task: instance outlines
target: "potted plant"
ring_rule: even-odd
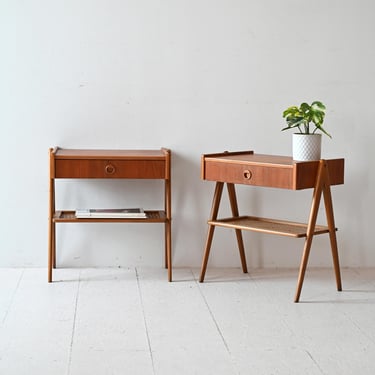
[[[299,132],[293,134],[293,159],[300,161],[319,160],[321,156],[321,133],[316,132],[319,130],[331,138],[331,136],[323,127],[326,107],[321,101],[315,101],[310,105],[304,101],[299,107],[295,106],[291,106],[283,112],[283,115],[288,125],[281,130],[295,129]]]

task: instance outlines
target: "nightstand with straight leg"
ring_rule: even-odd
[[[56,265],[56,223],[160,223],[164,224],[165,248],[165,266],[168,270],[168,280],[172,282],[171,234],[171,150],[164,148],[157,150],[101,150],[65,149],[57,147],[49,150],[50,171],[49,182],[49,210],[48,251],[48,282],[52,282],[52,272]],[[145,210],[147,217],[143,219],[131,218],[76,218],[75,211],[55,210],[55,182],[59,179],[139,179],[144,181],[157,179],[164,180],[164,207],[160,210]]]

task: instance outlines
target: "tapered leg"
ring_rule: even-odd
[[[306,269],[310,252],[312,241],[314,234],[317,216],[321,198],[322,192],[322,186],[324,182],[325,172],[324,174],[325,162],[321,159],[319,166],[317,180],[314,190],[307,230],[307,234],[300,266],[296,292],[294,302],[298,302],[300,297]]]
[[[242,269],[244,273],[248,273],[247,266],[246,257],[245,253],[243,240],[242,233],[240,229],[235,229],[236,236],[241,260]],[[237,202],[235,188],[234,184],[230,183],[227,183],[227,186],[230,203],[233,217],[238,217],[239,215],[238,205]]]
[[[333,262],[336,280],[337,290],[342,291],[341,275],[340,271],[338,249],[337,244],[335,223],[334,219],[333,208],[331,192],[329,180],[329,175],[326,171],[326,177],[327,175],[326,181],[323,188],[323,194],[325,206],[328,227],[329,229],[329,233]]]
[[[301,292],[305,274],[309,256],[311,247],[312,239],[313,235],[309,235],[306,237],[303,254],[300,266],[296,292],[294,302],[299,302],[299,300]]]
[[[208,260],[212,242],[215,226],[209,223],[209,226],[206,243],[205,250],[202,262],[200,278],[199,281],[202,282],[204,281]],[[216,184],[212,207],[211,211],[210,220],[216,220],[218,213],[221,198],[223,189],[223,182],[217,182]]]

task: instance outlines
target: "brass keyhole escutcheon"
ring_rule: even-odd
[[[251,171],[247,170],[244,170],[243,175],[245,179],[250,180],[252,176],[252,175]]]
[[[105,166],[105,172],[108,174],[113,174],[115,171],[115,167],[113,165],[109,164]]]

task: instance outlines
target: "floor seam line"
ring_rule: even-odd
[[[196,278],[191,268],[190,271],[191,272],[196,283],[200,294],[204,302],[209,313],[218,333],[231,360],[233,365],[235,366],[237,372],[239,373],[236,362],[234,360],[233,355],[230,349],[228,344],[225,339],[225,338],[213,313],[209,305],[207,300],[204,295],[202,290],[197,279]]]
[[[151,361],[152,369],[153,374],[155,375],[155,368],[153,355],[152,350],[150,337],[147,322],[144,305],[143,297],[141,288],[140,283],[138,271],[137,267],[135,267],[135,271],[139,296],[141,305],[141,307],[143,318],[145,329],[148,347]]]
[[[69,349],[68,366],[67,371],[67,375],[70,375],[72,360],[72,354],[74,342],[74,338],[76,326],[76,321],[78,306],[78,302],[80,290],[81,282],[81,271],[80,269],[78,276],[78,283],[77,292],[75,300],[75,304],[73,322],[72,331]]]
[[[10,310],[13,304],[14,299],[17,292],[25,271],[25,269],[23,269],[19,278],[17,282],[16,288],[14,290],[11,297],[10,302],[7,309],[6,310],[5,314],[2,320],[1,325],[2,326],[4,325],[7,318]]]
[[[321,374],[326,375],[326,374],[321,367],[317,361],[310,352],[306,349],[305,350],[305,351],[310,358],[316,366],[321,373]]]
[[[361,328],[353,318],[346,312],[343,312],[344,316],[350,321],[357,330],[373,344],[375,344],[375,342],[373,338],[367,332]]]

